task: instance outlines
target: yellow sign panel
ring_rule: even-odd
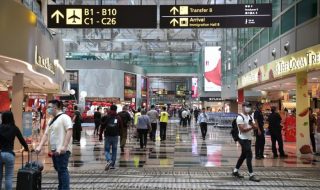
[[[255,84],[259,84],[261,82],[265,82],[282,77],[284,77],[295,74],[301,71],[306,71],[311,70],[320,69],[320,44],[300,51],[284,57],[259,67],[241,76],[238,80],[238,89],[244,88]]]

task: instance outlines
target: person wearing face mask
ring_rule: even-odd
[[[73,124],[71,118],[66,114],[62,113],[62,103],[58,100],[50,100],[48,106],[47,111],[49,115],[53,116],[53,119],[50,120],[48,125],[39,145],[35,150],[38,155],[40,153],[43,145],[49,140],[49,150],[51,150],[52,159],[53,163],[55,169],[58,173],[59,184],[58,189],[69,190],[70,179],[68,169],[68,163],[72,148],[72,140],[71,142],[73,131]]]
[[[260,182],[260,179],[256,177],[255,176],[253,172],[252,165],[252,154],[251,145],[252,131],[257,128],[254,121],[251,116],[251,105],[248,101],[243,104],[243,111],[244,113],[238,115],[236,121],[239,131],[239,140],[238,140],[241,146],[241,154],[233,171],[232,175],[235,177],[240,178],[244,178],[244,176],[240,175],[239,170],[244,161],[245,159],[246,161],[249,173],[249,180],[252,181],[256,182]]]
[[[278,158],[278,155],[276,147],[276,142],[278,142],[279,149],[278,150],[280,154],[280,158],[284,158],[289,157],[284,153],[283,146],[283,142],[282,135],[281,130],[282,132],[281,119],[282,121],[280,114],[276,112],[276,107],[272,106],[274,107],[271,107],[271,113],[269,116],[267,120],[269,124],[269,129],[271,137],[272,145],[273,158]]]

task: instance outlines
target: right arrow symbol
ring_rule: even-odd
[[[180,12],[179,11],[175,6],[171,8],[170,12],[173,12],[173,15],[176,15],[176,12]]]
[[[61,18],[59,17],[64,18],[64,15],[58,10],[57,10],[51,15],[51,19],[52,18],[56,17],[56,22],[58,25],[59,22],[59,18]]]
[[[176,24],[178,24],[179,23],[177,19],[173,18],[170,22],[170,24],[172,24],[175,28]]]

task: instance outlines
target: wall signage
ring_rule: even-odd
[[[36,45],[35,47],[35,63],[36,65],[41,67],[47,70],[54,75],[56,71],[56,66],[53,62],[52,63],[48,57],[46,58],[43,57],[38,54],[38,50]]]
[[[258,84],[262,82],[266,82],[275,79],[292,75],[297,73],[301,71],[320,69],[320,45],[316,45],[311,47],[292,54],[266,64],[254,69],[238,78],[238,89],[244,88],[254,84]]]
[[[224,100],[220,97],[200,97],[200,101],[215,102],[219,102]]]
[[[272,27],[272,4],[225,4],[223,5],[160,5],[160,28],[229,28],[252,27]]]
[[[157,28],[157,5],[130,6],[114,5],[48,5],[48,11],[47,15],[48,21],[48,28]]]

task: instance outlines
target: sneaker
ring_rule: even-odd
[[[113,169],[111,170],[115,169],[115,166],[110,166],[110,169]]]
[[[240,175],[239,172],[232,172],[232,176],[239,178],[244,178],[244,176]]]
[[[105,171],[109,170],[110,169],[111,161],[108,161],[105,166]]]
[[[254,176],[250,176],[249,179],[251,181],[256,182],[260,182],[260,179],[256,177],[253,175]]]
[[[256,156],[255,159],[259,160],[263,159],[259,156]]]

